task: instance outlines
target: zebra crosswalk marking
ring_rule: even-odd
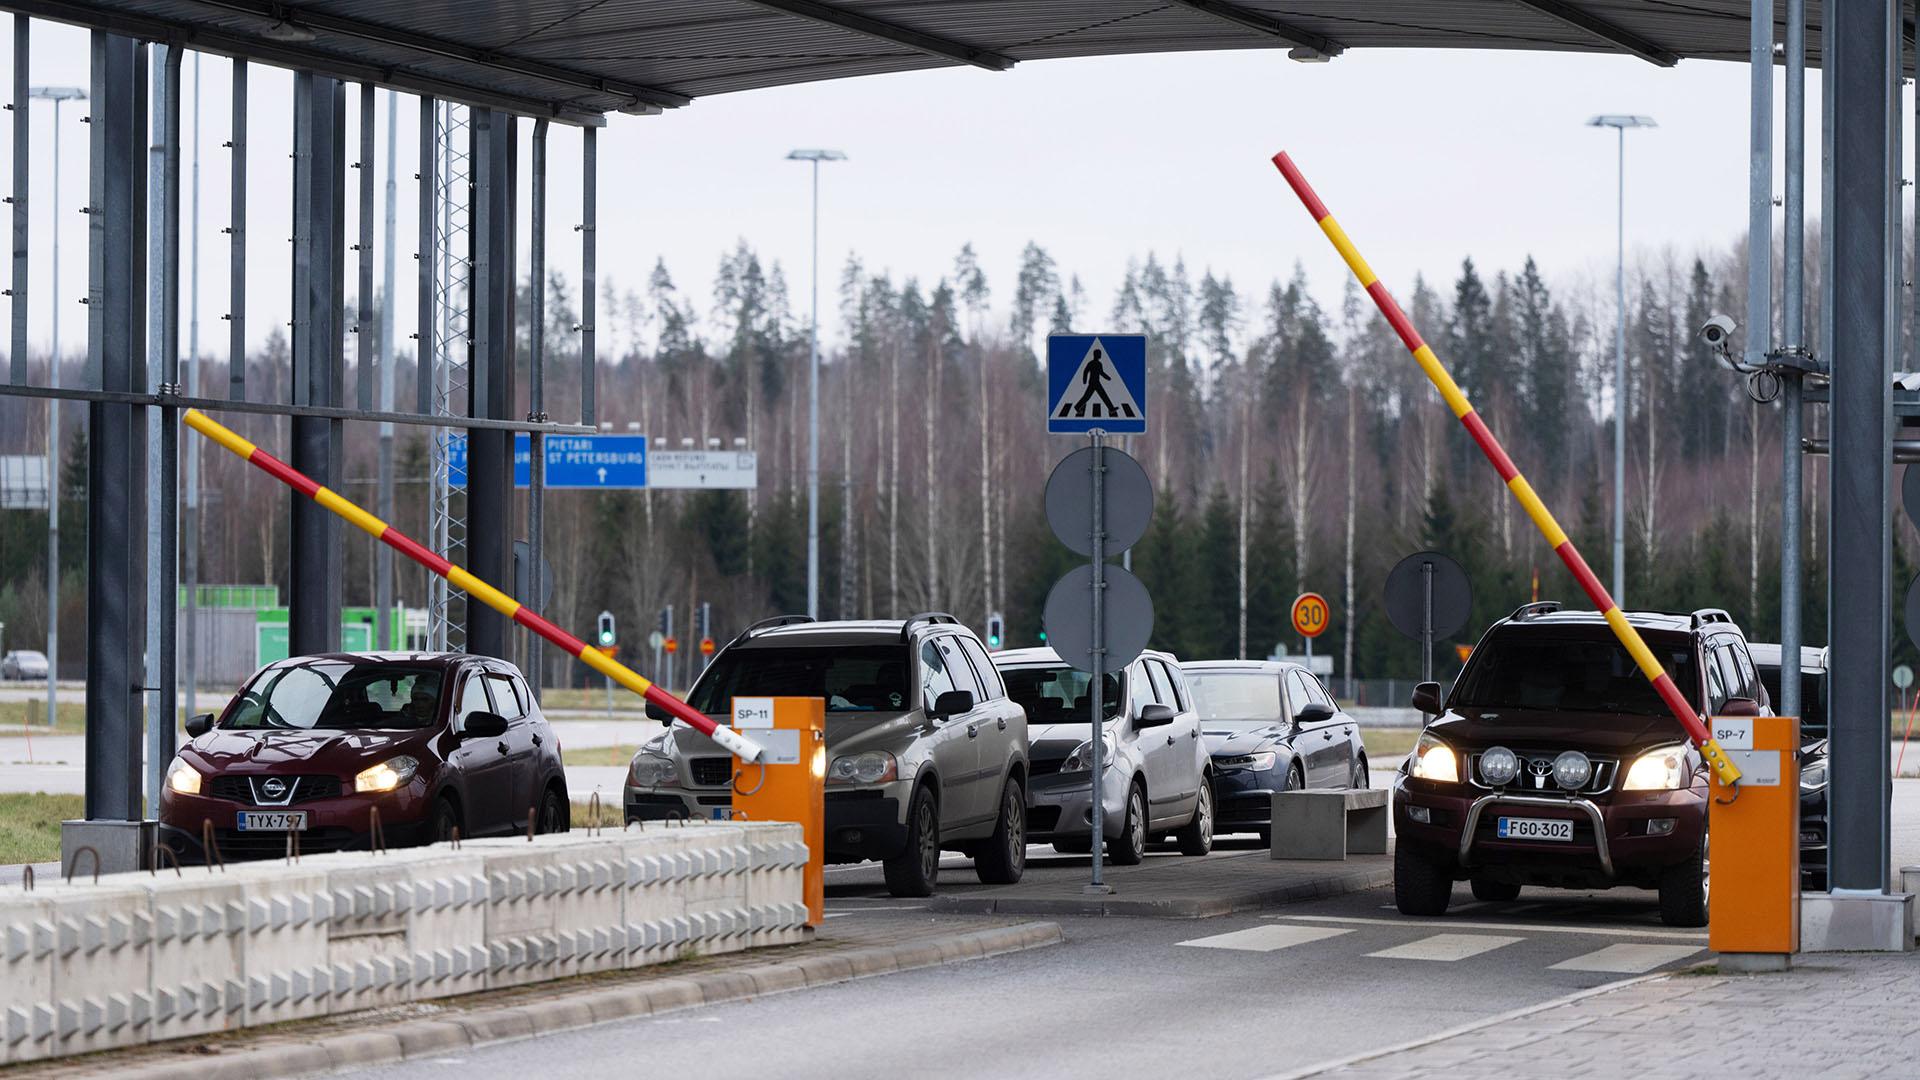
[[[1447,919],[1442,922],[1410,922],[1406,919],[1357,916],[1286,915],[1269,917],[1280,921],[1319,924],[1351,924],[1401,927],[1444,926],[1450,930],[1482,930],[1515,932],[1524,934],[1549,933],[1698,942],[1703,948],[1709,936],[1704,932],[1648,929],[1644,930],[1624,927],[1593,927],[1515,922],[1488,922]]]
[[[1258,952],[1268,952],[1352,933],[1351,929],[1341,928],[1300,926],[1276,924],[1258,926],[1242,930],[1180,942],[1180,946]]]
[[[1627,974],[1641,974],[1662,966],[1691,956],[1704,950],[1697,946],[1668,945],[1635,943],[1619,943],[1549,966],[1554,970],[1601,972]]]
[[[1501,935],[1443,933],[1367,954],[1372,958],[1449,962],[1464,960],[1524,940],[1522,937]]]

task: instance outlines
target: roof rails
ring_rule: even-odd
[[[794,614],[771,617],[754,622],[748,626],[729,642],[729,647],[745,640],[758,631],[800,623],[809,623],[815,621],[811,616]]]
[[[1563,609],[1560,601],[1541,601],[1523,605],[1516,609],[1508,618],[1513,621],[1523,621],[1532,617],[1554,613]]]
[[[901,631],[901,637],[902,643],[910,640],[912,630],[916,624],[923,622],[934,624],[944,623],[958,625],[960,621],[952,615],[944,612],[924,612],[910,616],[904,620]]]
[[[1697,628],[1708,624],[1723,623],[1731,625],[1734,621],[1726,610],[1717,608],[1702,608],[1691,613],[1692,627]]]

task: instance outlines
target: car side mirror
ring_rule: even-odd
[[[1300,708],[1295,717],[1297,723],[1304,725],[1320,724],[1332,720],[1336,714],[1330,706],[1320,702],[1309,702]]]
[[[664,706],[648,701],[645,705],[645,714],[649,719],[665,723],[669,723],[673,720],[673,716]]]
[[[196,738],[209,732],[212,728],[214,720],[213,713],[194,715],[186,721],[185,730],[189,737]]]
[[[1135,721],[1135,729],[1144,729],[1169,725],[1173,723],[1177,715],[1173,707],[1160,703],[1153,703],[1143,706]]]
[[[467,716],[464,723],[463,738],[497,738],[506,734],[509,726],[506,718],[495,713],[485,712],[475,712]]]
[[[1761,715],[1760,703],[1750,698],[1742,697],[1727,698],[1717,714],[1722,716],[1737,717],[1757,717]]]
[[[1441,685],[1437,682],[1429,681],[1417,684],[1412,692],[1411,703],[1413,707],[1430,716],[1444,712],[1441,694]]]
[[[940,720],[971,711],[975,706],[974,694],[970,691],[960,690],[951,690],[942,693],[936,698],[934,708],[929,715],[929,719]]]

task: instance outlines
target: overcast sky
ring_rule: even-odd
[[[962,243],[975,244],[1003,319],[1021,247],[1037,240],[1089,290],[1084,330],[1099,330],[1129,257],[1183,257],[1195,281],[1208,268],[1252,292],[1303,263],[1323,303],[1336,307],[1345,270],[1267,159],[1288,149],[1382,277],[1404,295],[1417,271],[1444,286],[1467,254],[1488,270],[1515,269],[1531,253],[1561,286],[1586,286],[1610,274],[1614,244],[1615,134],[1584,125],[1596,112],[1646,113],[1661,126],[1627,134],[1629,260],[1728,244],[1744,231],[1747,169],[1746,67],[1693,60],[1665,70],[1634,59],[1489,52],[1355,51],[1324,64],[1298,64],[1273,50],[1031,62],[1001,74],[968,68],[843,80],[706,98],[658,117],[613,116],[600,136],[601,280],[639,288],[657,257],[706,314],[718,256],[742,237],[786,269],[796,313],[805,315],[808,278],[808,166],[782,160],[792,147],[840,148],[850,160],[823,166],[820,198],[824,326],[834,332],[839,274],[851,250],[872,270],[929,281],[947,273]],[[288,318],[290,73],[256,66],[250,96],[248,327],[254,342]],[[211,55],[200,61],[200,303],[202,352],[225,356],[228,279],[229,63]],[[88,158],[81,106],[64,109],[61,288],[63,345],[70,354],[84,345],[85,219],[78,214]],[[556,124],[550,143],[549,261],[573,278],[579,266],[579,132]],[[33,338],[43,348],[50,328],[51,106],[35,102]],[[398,338],[413,333],[417,102],[399,99]],[[36,21],[34,83],[87,85],[85,33]],[[349,91],[349,158],[357,156],[357,102]],[[193,64],[189,55],[187,136],[191,138]],[[1817,168],[1808,180],[1809,207],[1818,207]],[[356,231],[357,197],[348,196],[349,233]],[[384,94],[379,175],[384,185]],[[1819,117],[1817,76],[1808,115]]]

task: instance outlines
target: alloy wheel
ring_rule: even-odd
[[[1004,798],[1005,804],[1003,812],[1007,823],[1006,836],[1008,862],[1011,867],[1023,868],[1026,845],[1024,823],[1024,799],[1016,795],[1017,789],[1010,787]]]
[[[940,853],[937,819],[931,801],[923,801],[920,808],[918,827],[920,846],[919,854],[923,876],[930,881],[938,874]]]

